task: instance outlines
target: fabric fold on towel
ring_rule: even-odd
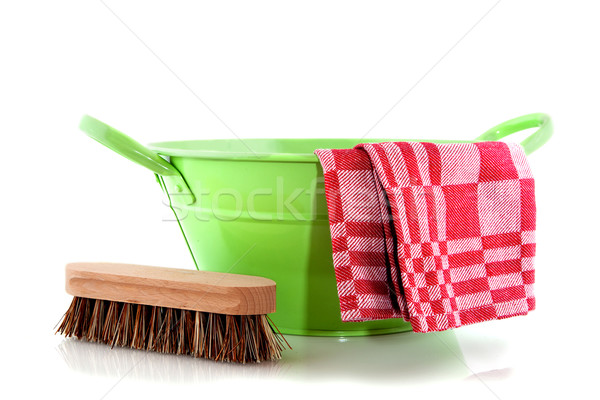
[[[314,151],[322,164],[332,241],[333,259],[342,320],[347,322],[395,318],[402,318],[410,322],[415,332],[439,331],[484,321],[523,315],[534,309],[535,202],[534,181],[521,145],[501,142],[455,143],[387,142],[359,144],[353,149],[321,149]]]

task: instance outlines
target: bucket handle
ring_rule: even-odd
[[[192,204],[195,200],[194,196],[179,171],[171,164],[157,154],[118,130],[88,115],[84,115],[80,122],[79,128],[88,136],[131,161],[143,166],[155,173],[173,181],[175,194],[187,204]]]
[[[514,133],[530,128],[538,127],[540,128],[521,142],[523,148],[526,155],[530,154],[537,150],[549,140],[553,133],[553,126],[551,118],[547,114],[541,113],[532,113],[515,118],[504,122],[493,127],[475,139],[479,141],[495,141]]]

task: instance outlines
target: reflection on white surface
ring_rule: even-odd
[[[439,333],[417,334],[410,332],[385,335],[339,338],[287,336],[294,350],[286,352],[280,363],[290,366],[285,376],[305,380],[323,380],[334,379],[362,380],[372,382],[409,382],[450,379],[454,379],[467,376],[471,373],[466,366],[454,332],[448,331]]]
[[[277,377],[283,366],[276,362],[265,362],[258,364],[244,364],[217,362],[210,360],[183,355],[165,354],[119,347],[110,348],[110,346],[73,339],[65,339],[56,347],[69,368],[91,375],[98,375],[119,378],[125,375],[129,378],[166,383],[192,383],[212,381],[232,376],[243,378]]]
[[[225,363],[191,357],[147,352],[125,348],[111,348],[105,345],[70,339],[63,340],[56,349],[71,369],[91,375],[122,377],[153,381],[176,383],[194,383],[212,381],[230,377],[260,379],[287,379],[307,381],[321,381],[343,379],[399,383],[464,378],[471,374],[465,363],[454,332],[453,331],[424,334],[405,333],[359,337],[316,337],[285,335],[293,350],[285,350],[282,360],[257,364],[245,364]]]
[[[468,380],[481,380],[488,381],[505,380],[509,378],[514,372],[513,368],[508,367],[508,368],[495,369],[487,371],[479,372],[477,374],[473,374],[466,379]]]

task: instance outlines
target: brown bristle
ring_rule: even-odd
[[[240,316],[210,313],[102,300],[74,297],[56,332],[69,337],[107,344],[165,353],[182,354],[222,361],[244,363],[280,359],[284,344],[291,348],[270,320],[267,315],[244,315]]]

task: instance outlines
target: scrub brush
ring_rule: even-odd
[[[285,344],[291,348],[266,314],[275,312],[275,282],[267,278],[245,275],[110,263],[71,263],[66,266],[66,291],[75,297],[61,321],[56,333],[89,341],[165,353],[184,354],[216,360],[243,363],[279,359]]]

